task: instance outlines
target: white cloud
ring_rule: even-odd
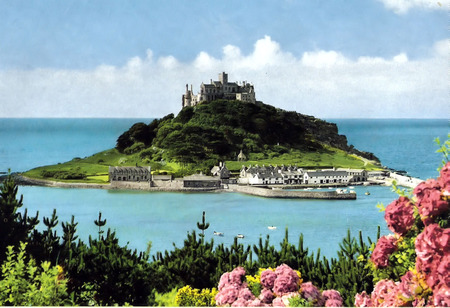
[[[450,10],[450,0],[377,0],[382,2],[386,8],[392,10],[398,14],[406,14],[409,10],[414,8],[432,10]]]
[[[357,117],[361,118],[376,117],[382,118],[391,117],[441,117],[450,115],[450,108],[447,101],[450,88],[447,56],[450,50],[448,41],[441,41],[430,47],[431,58],[418,61],[409,59],[406,53],[400,53],[392,58],[370,57],[361,57],[355,60],[346,57],[338,51],[324,50],[309,51],[298,57],[284,51],[278,43],[267,36],[255,42],[253,52],[244,56],[237,46],[225,45],[221,58],[215,58],[205,52],[200,52],[194,61],[184,63],[171,56],[154,59],[150,49],[145,58],[133,57],[122,67],[103,65],[89,71],[46,69],[0,71],[0,117],[160,117],[172,112],[176,114],[181,109],[181,98],[187,83],[193,85],[194,91],[198,91],[201,82],[209,83],[210,79],[217,80],[220,72],[228,72],[230,81],[249,81],[255,85],[257,99],[283,109],[292,110],[322,118],[345,117]]]

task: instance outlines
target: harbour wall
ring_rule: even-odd
[[[257,187],[248,186],[230,185],[230,191],[248,194],[251,195],[269,198],[276,198],[299,199],[317,199],[340,200],[355,200],[357,197],[356,193],[352,192],[348,193],[339,193],[335,191],[299,191],[289,190],[273,189]]]

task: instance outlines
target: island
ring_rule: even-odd
[[[394,177],[402,185],[413,187],[421,180],[394,173],[382,166],[379,160],[374,154],[358,150],[347,142],[346,136],[339,134],[337,125],[314,117],[296,112],[283,110],[256,100],[255,86],[248,82],[229,82],[227,73],[221,72],[217,81],[201,84],[199,93],[195,94],[192,87],[186,86],[186,91],[182,96],[182,107],[177,116],[171,114],[148,123],[137,123],[118,137],[116,147],[84,158],[76,158],[66,163],[35,168],[19,175],[18,179],[20,184],[72,187],[119,189],[141,189],[157,191],[232,191],[267,197],[345,199],[354,199],[357,195],[352,191],[337,188],[344,186],[382,184],[389,184]],[[329,191],[320,193],[310,188],[329,187]]]

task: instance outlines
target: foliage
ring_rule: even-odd
[[[171,114],[159,120],[155,120],[148,125],[141,123],[136,123],[118,138],[116,148],[119,152],[131,154],[143,149],[141,155],[153,162],[162,160],[169,161],[175,161],[183,165],[192,165],[211,168],[219,160],[234,160],[241,149],[251,158],[257,160],[278,158],[295,150],[308,153],[326,153],[329,146],[377,160],[375,156],[360,152],[349,146],[344,136],[338,135],[336,125],[311,117],[294,112],[285,111],[266,104],[250,104],[237,101],[217,100],[192,107],[183,108],[176,117]]]
[[[156,306],[161,307],[173,307],[177,306],[176,299],[177,292],[177,288],[173,288],[170,292],[163,293],[159,293],[156,291],[154,291],[155,295],[155,300]]]
[[[186,307],[210,307],[216,305],[215,298],[218,292],[216,288],[208,289],[204,289],[200,290],[198,289],[192,288],[188,285],[178,290],[175,301],[177,306]]]
[[[27,208],[23,213],[19,212],[19,211],[23,205],[23,196],[18,197],[18,187],[10,173],[0,185],[0,262],[4,260],[7,245],[18,246],[20,242],[25,242],[31,232],[39,222],[37,213],[35,217],[28,216]]]
[[[31,257],[27,262],[27,257],[25,249],[27,244],[21,242],[18,252],[14,252],[13,246],[8,246],[6,259],[1,266],[0,295],[0,305],[29,306],[51,306],[72,305],[67,292],[67,279],[64,278],[64,273],[61,266],[51,266],[50,262],[42,262],[40,267],[36,266],[35,262]]]

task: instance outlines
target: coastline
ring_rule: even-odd
[[[139,190],[153,192],[224,192],[241,193],[249,195],[270,198],[318,199],[341,200],[356,199],[358,195],[353,191],[338,192],[338,190],[326,191],[310,191],[305,189],[310,188],[322,188],[327,187],[331,188],[344,187],[348,187],[351,185],[361,185],[368,186],[373,185],[388,186],[392,186],[395,180],[396,185],[412,189],[424,180],[401,175],[392,172],[389,176],[381,179],[373,178],[366,182],[356,183],[345,185],[323,185],[307,185],[263,186],[265,187],[258,186],[230,184],[223,185],[219,188],[213,187],[194,188],[192,187],[157,187],[151,186],[149,182],[140,182],[142,183],[130,182],[123,183],[120,186],[112,184],[78,183],[59,182],[50,180],[34,179],[18,174],[13,174],[18,185],[27,186],[39,186],[61,188],[102,189],[121,190]],[[304,189],[302,190],[294,190],[296,189]]]

